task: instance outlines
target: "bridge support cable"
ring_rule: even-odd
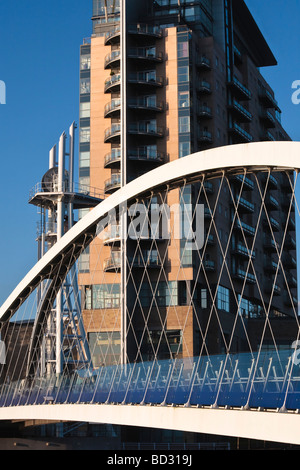
[[[183,173],[183,163],[170,164],[170,175],[166,169],[164,179],[155,171],[120,190],[102,202],[74,226],[69,228],[41,258],[36,266],[0,311],[2,320],[1,339],[6,343],[7,361],[1,368],[0,383],[0,407],[52,403],[123,404],[222,408],[229,407],[297,410],[300,403],[300,373],[296,354],[300,331],[297,295],[297,250],[296,227],[299,216],[298,197],[298,171],[296,166],[285,167],[274,150],[274,163],[251,160],[226,167],[201,165],[193,156],[186,158],[186,167],[190,169]],[[122,249],[126,245],[126,277],[122,280]],[[59,306],[58,292],[62,301],[59,316],[51,315]],[[59,357],[63,358],[59,369],[50,366]],[[65,333],[57,340],[58,322]],[[126,215],[126,232],[119,226]],[[22,315],[32,305],[32,315]]]

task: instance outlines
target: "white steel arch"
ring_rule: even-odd
[[[64,257],[68,258],[69,265],[78,258],[83,245],[83,238],[93,237],[98,223],[106,214],[140,195],[151,191],[158,187],[172,185],[179,181],[186,180],[192,181],[193,176],[198,177],[202,173],[221,174],[226,170],[238,174],[243,173],[243,169],[262,171],[270,168],[274,171],[291,170],[299,171],[300,142],[261,142],[256,143],[227,146],[196,153],[166,164],[145,174],[126,185],[106,199],[93,209],[61,238],[27,274],[0,308],[0,322],[5,321],[13,315],[40,282],[48,276],[50,266],[52,274],[55,278],[55,286],[52,282],[51,288],[53,299],[66,273],[57,266],[57,270],[53,269]]]

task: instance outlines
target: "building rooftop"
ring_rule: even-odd
[[[234,26],[237,30],[239,39],[245,39],[245,45],[251,58],[257,67],[272,66],[277,65],[277,61],[272,52],[267,42],[253,17],[244,0],[232,0],[233,12],[233,20]],[[250,41],[246,40],[251,37]]]

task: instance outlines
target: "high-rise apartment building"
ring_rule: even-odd
[[[80,183],[102,189],[108,195],[151,169],[198,151],[227,145],[260,141],[289,139],[280,122],[281,113],[273,91],[260,73],[260,68],[277,64],[266,41],[243,0],[125,0],[93,0],[93,34],[81,45],[80,66],[80,137],[79,169]],[[79,283],[82,287],[83,315],[95,366],[144,359],[196,356],[203,345],[199,330],[207,323],[207,313],[212,301],[202,275],[198,275],[199,253],[185,249],[185,241],[181,240],[177,251],[163,243],[152,246],[145,240],[140,257],[147,261],[147,280],[139,274],[137,257],[129,272],[122,255],[131,260],[135,249],[135,240],[120,241],[118,220],[104,241],[97,239],[81,257]],[[227,352],[226,335],[231,329],[238,298],[242,317],[248,322],[249,340],[255,350],[264,311],[262,304],[267,303],[270,317],[284,321],[290,318],[296,299],[295,228],[292,214],[283,258],[294,298],[285,297],[283,277],[278,277],[270,299],[270,288],[277,264],[273,259],[274,245],[267,228],[267,221],[262,217],[260,229],[256,227],[257,209],[262,203],[255,178],[245,178],[241,195],[241,179],[238,175],[230,181],[230,187],[219,188],[218,180],[205,181],[206,194],[213,208],[216,230],[208,228],[212,216],[208,206],[205,210],[205,225],[207,232],[207,246],[204,260],[205,274],[211,286],[217,286],[216,303],[218,315],[206,337],[210,353]],[[280,240],[282,229],[282,216],[289,201],[289,186],[286,175],[278,173],[269,177],[268,206],[272,228]],[[168,194],[168,202],[196,204],[199,184]],[[246,271],[248,251],[241,233],[241,226],[250,241],[256,236],[253,254],[256,274]],[[233,352],[247,350],[244,334],[237,329],[229,348]],[[234,209],[231,199],[238,196],[241,221],[231,230]],[[224,258],[219,247],[230,239],[226,259],[233,285],[222,268]],[[291,340],[285,329],[279,327],[282,344]],[[124,296],[124,279],[126,279],[126,306],[122,308]],[[164,249],[168,251],[168,257],[160,256]],[[139,286],[138,293],[133,287],[134,280]],[[192,296],[193,312],[189,314]],[[262,186],[265,177],[259,176]]]

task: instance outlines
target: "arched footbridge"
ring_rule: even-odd
[[[163,165],[139,177],[105,198],[63,235],[41,258],[17,286],[0,309],[2,355],[7,355],[0,368],[0,420],[42,419],[77,421],[151,427],[300,444],[300,367],[298,359],[299,322],[297,274],[298,175],[300,166],[300,144],[295,142],[263,142],[223,147],[194,154]],[[154,206],[160,210],[149,216],[149,208]],[[167,220],[167,237],[161,230]],[[77,323],[76,336],[70,320]],[[190,229],[182,235],[184,223]],[[112,227],[118,225],[118,231],[112,234]],[[63,303],[58,315],[59,297]],[[180,214],[171,213],[175,205]],[[180,235],[174,233],[180,224]],[[79,291],[71,289],[75,282]],[[141,228],[144,221],[147,232]]]

